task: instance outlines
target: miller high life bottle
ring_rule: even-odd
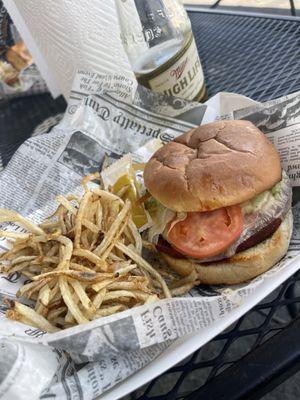
[[[138,82],[154,91],[187,99],[201,102],[206,97],[206,92],[203,72],[191,27],[191,23],[183,6],[178,0],[115,0],[121,33],[121,39]]]

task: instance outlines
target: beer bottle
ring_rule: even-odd
[[[200,102],[204,100],[206,92],[203,72],[189,18],[182,4],[177,0],[115,0],[120,26],[122,42],[135,75],[140,84],[154,91],[186,99]]]

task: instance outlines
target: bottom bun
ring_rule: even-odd
[[[210,263],[206,265],[195,263],[187,259],[178,259],[162,253],[163,258],[172,269],[182,276],[186,276],[196,269],[201,284],[238,284],[249,280],[261,274],[269,269],[277,263],[287,252],[292,232],[293,224],[292,212],[290,211],[275,233],[269,238],[257,245],[242,252],[236,254],[228,259]]]

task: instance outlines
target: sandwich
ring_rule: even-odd
[[[4,61],[1,61],[0,59],[0,82],[2,81],[6,83],[8,85],[13,86],[19,83],[19,73],[17,70],[16,71],[12,65]]]
[[[201,284],[236,284],[250,280],[271,268],[286,254],[291,236],[293,223],[291,210],[292,190],[288,176],[282,169],[278,152],[274,146],[263,133],[249,121],[221,121],[198,127],[178,137],[158,150],[146,164],[144,172],[144,183],[151,196],[147,203],[152,212],[153,224],[148,232],[148,240],[154,244],[167,264],[183,277],[196,270]]]
[[[20,72],[21,71],[28,66],[33,63],[33,60],[23,41],[20,41],[8,49],[5,55],[7,62],[11,64],[15,70],[19,71]]]

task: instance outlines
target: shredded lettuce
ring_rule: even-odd
[[[168,224],[175,218],[176,214],[175,212],[165,207],[157,202],[157,206],[155,216],[153,219],[154,224],[149,228],[148,235],[148,240],[151,242],[156,244],[158,240],[159,235],[163,234],[164,231],[167,225]]]
[[[276,203],[281,201],[284,194],[282,189],[284,185],[286,185],[289,179],[285,171],[283,171],[282,176],[282,180],[275,185],[269,190],[265,191],[251,199],[241,204],[242,210],[244,214],[248,214],[253,213],[259,211],[264,212],[265,210],[269,210],[272,204]]]
[[[177,213],[165,207],[160,203],[152,198],[146,201],[146,209],[150,214],[152,218],[153,224],[149,229],[148,234],[148,240],[153,243],[156,244],[158,240],[159,235],[167,235],[168,231],[167,233],[166,229],[169,224],[169,230],[173,228],[175,224],[185,219],[188,213],[182,212]]]

